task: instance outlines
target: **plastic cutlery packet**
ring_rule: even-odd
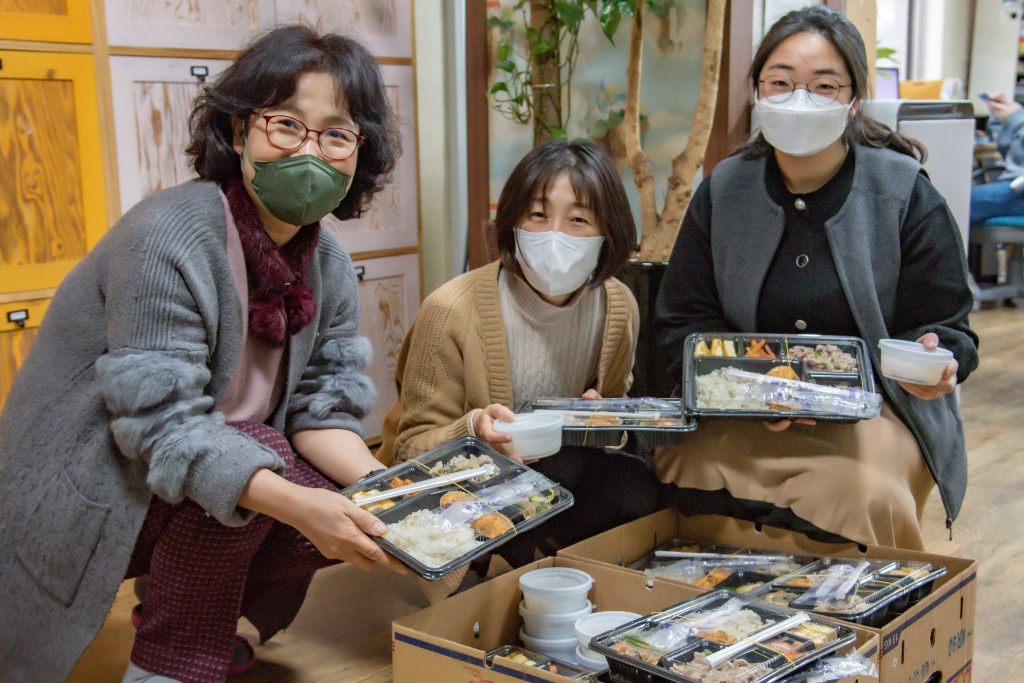
[[[684,436],[696,428],[696,421],[684,414],[680,399],[639,398],[600,399],[540,398],[526,405],[522,412],[559,413],[566,419],[562,429],[563,444],[598,447],[619,447],[627,433],[633,435],[641,446],[659,446],[679,444]]]
[[[776,680],[841,648],[856,639],[852,629],[824,621],[817,617],[724,590],[717,590],[670,607],[595,638],[590,648],[606,657],[613,675],[627,681],[662,681],[682,683],[720,681],[743,683],[766,683]],[[818,639],[808,637],[808,627],[814,627]]]

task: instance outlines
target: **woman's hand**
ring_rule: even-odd
[[[367,535],[380,536],[386,532],[386,526],[373,515],[360,508],[346,497],[326,489],[308,488],[291,524],[307,538],[327,558],[346,561],[364,570],[369,570],[377,563],[401,574],[409,573],[404,565],[371,540]]]
[[[503,452],[505,451],[501,445],[512,441],[512,435],[499,432],[494,430],[494,420],[498,419],[508,422],[515,422],[515,414],[508,408],[500,404],[491,404],[474,415],[472,421],[473,429],[476,436],[486,441]]]
[[[986,102],[986,104],[994,116],[1001,122],[1005,121],[1007,117],[1017,110],[1022,108],[1021,104],[1015,101],[1007,101],[1004,93],[994,93]]]
[[[291,482],[264,467],[256,471],[249,479],[238,500],[239,506],[274,518],[297,529],[327,558],[347,561],[364,570],[372,568],[374,564],[381,564],[401,574],[408,573],[406,568],[372,541],[367,535],[379,536],[385,534],[386,526],[371,514],[361,509],[346,497],[327,489],[305,487]]]
[[[911,395],[924,400],[932,400],[954,391],[957,381],[958,362],[953,358],[945,367],[940,381],[932,386],[916,384],[898,380],[899,385]],[[930,351],[938,347],[940,341],[935,333],[927,333],[916,341],[922,344]]]
[[[777,432],[782,432],[789,428],[794,422],[812,426],[816,425],[816,421],[808,418],[799,418],[795,420],[786,419],[776,422],[765,422],[764,424],[770,431]]]

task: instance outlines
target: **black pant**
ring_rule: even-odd
[[[665,507],[663,492],[668,488],[659,482],[646,462],[628,454],[587,447],[567,446],[555,455],[534,463],[530,467],[571,491],[574,498],[574,506],[511,540],[495,551],[515,569],[534,561],[536,549],[545,555],[552,555],[559,550],[607,530],[653,513]]]

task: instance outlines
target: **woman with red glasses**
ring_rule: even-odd
[[[376,396],[362,370],[371,355],[368,342],[358,336],[357,280],[349,256],[318,223],[329,212],[342,219],[358,216],[389,179],[399,153],[399,138],[375,59],[352,39],[290,25],[272,31],[253,42],[198,100],[191,117],[192,139],[187,151],[200,179],[154,194],[129,210],[60,285],[10,394],[0,421],[0,616],[11,628],[0,629],[0,680],[63,681],[101,626],[123,578],[149,575],[144,598],[133,614],[137,633],[125,682],[215,682],[251,663],[252,648],[234,634],[239,616],[247,616],[265,640],[292,621],[314,571],[343,559],[365,569],[378,564],[405,571],[368,537],[384,533],[383,524],[335,492],[380,467],[362,441],[360,423]]]

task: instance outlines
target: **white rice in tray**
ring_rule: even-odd
[[[695,384],[697,396],[696,408],[725,409],[740,410],[744,409],[757,410],[767,409],[764,401],[747,398],[746,393],[753,384],[722,373],[725,368],[719,368],[706,375],[695,377]]]
[[[430,510],[423,509],[412,513],[400,521],[387,525],[387,531],[383,538],[429,567],[439,567],[468,553],[474,548],[482,544],[477,538],[476,532],[469,526],[458,527],[444,532],[433,524],[438,514]]]

